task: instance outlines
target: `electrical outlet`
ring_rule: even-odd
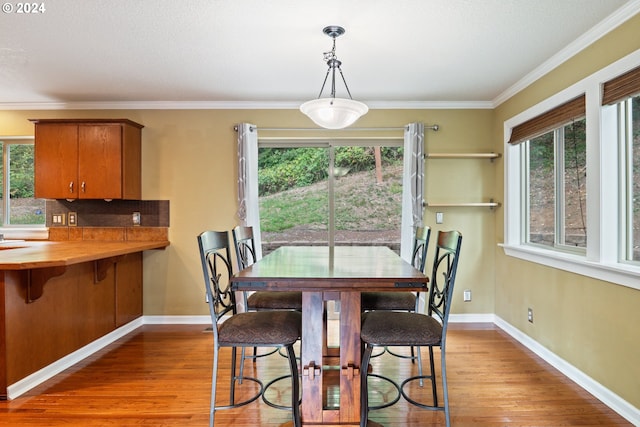
[[[53,214],[52,217],[52,225],[59,226],[64,226],[66,222],[66,215],[64,214]]]
[[[139,226],[141,223],[141,217],[140,212],[133,212],[132,217],[132,221],[134,226]]]
[[[436,212],[436,224],[442,224],[443,222],[443,213],[441,212]]]
[[[533,310],[532,308],[528,308],[527,315],[528,321],[531,323],[533,323]]]
[[[71,226],[76,226],[77,224],[77,213],[75,212],[69,212],[68,215],[68,225]]]
[[[468,302],[471,301],[472,297],[471,290],[464,290],[463,294],[463,298],[464,302]]]

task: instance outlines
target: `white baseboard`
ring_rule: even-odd
[[[558,356],[524,333],[499,317],[495,316],[495,324],[534,353],[581,387],[601,401],[610,408],[636,426],[640,426],[640,409],[634,406],[563,359]]]
[[[211,318],[209,315],[195,316],[189,316],[177,315],[175,316],[144,316],[143,318],[144,324],[206,324],[211,325]]]
[[[495,315],[493,314],[450,314],[449,319],[449,323],[494,323]]]
[[[143,318],[138,318],[131,322],[94,341],[62,358],[7,387],[7,399],[13,399],[17,397],[79,362],[141,326],[143,323]]]

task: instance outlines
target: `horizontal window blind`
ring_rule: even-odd
[[[511,144],[517,144],[543,134],[571,122],[573,120],[584,117],[586,109],[585,104],[585,95],[583,95],[546,112],[512,128],[511,136],[508,142]]]
[[[603,86],[603,94],[602,105],[611,105],[620,102],[626,98],[640,93],[640,67],[638,67],[607,82]]]

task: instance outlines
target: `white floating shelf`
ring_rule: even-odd
[[[433,203],[427,202],[429,203],[425,203],[425,206],[430,207],[487,207],[492,208],[501,206],[500,202],[483,202],[461,203]]]
[[[465,158],[472,159],[476,158],[483,159],[493,159],[501,157],[501,153],[428,153],[424,156],[427,158],[440,159],[446,159],[444,158],[453,159],[461,159]]]

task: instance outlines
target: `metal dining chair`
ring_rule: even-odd
[[[450,427],[450,416],[446,367],[446,339],[451,303],[462,239],[462,235],[457,231],[439,231],[430,281],[426,315],[418,312],[384,311],[372,311],[364,314],[361,330],[361,340],[365,346],[361,366],[361,373],[368,373],[373,347],[411,346],[416,347],[429,347],[430,371],[429,376],[421,374],[404,379],[398,387],[403,398],[412,404],[426,409],[443,411],[445,415],[446,425]],[[405,386],[411,382],[428,378],[432,385],[432,404],[419,402],[411,398],[405,390]],[[361,375],[361,426],[366,427],[369,409],[368,394],[368,374]],[[434,347],[440,347],[441,359],[441,372],[444,404],[440,407],[438,398],[433,350]]]
[[[216,410],[235,408],[246,405],[263,395],[264,385],[258,378],[236,376],[236,347],[272,347],[285,348],[289,362],[291,381],[291,407],[294,426],[299,427],[301,423],[299,401],[300,389],[297,363],[293,345],[301,336],[302,313],[290,310],[278,310],[237,313],[235,295],[231,288],[230,280],[232,272],[228,232],[206,231],[197,236],[205,287],[206,296],[212,323],[212,331],[214,348],[211,398],[210,405],[210,427],[214,426]],[[230,382],[229,405],[216,406],[216,397],[219,357],[220,350],[224,347],[231,347]],[[243,401],[236,402],[235,395],[236,382],[247,380],[257,384],[258,392]]]
[[[302,292],[286,292],[258,291],[250,292],[244,291],[242,292],[245,311],[286,310],[291,310],[302,311]],[[232,234],[238,267],[238,270],[242,270],[253,264],[257,259],[253,229],[251,226],[237,226],[232,230]],[[278,349],[260,354],[259,355],[254,347],[252,355],[246,355],[246,349],[242,349],[240,370],[242,377],[245,359],[252,359],[255,363],[257,358],[267,356],[275,353]]]
[[[256,291],[251,293],[243,292],[245,307],[246,311],[275,310],[291,310],[302,311],[302,292],[283,292],[261,291]],[[249,226],[236,226],[232,231],[233,238],[237,261],[239,270],[246,268],[257,261],[253,227]]]
[[[361,307],[363,312],[378,310],[389,311],[394,311],[417,312],[419,308],[419,293],[409,292],[361,292]],[[423,272],[426,264],[427,252],[431,230],[429,226],[416,227],[414,233],[414,241],[411,256],[411,263],[417,269]],[[415,350],[412,346],[410,356],[403,355],[387,348],[385,351],[397,357],[406,358],[411,359],[413,364],[417,359],[419,368],[421,370],[421,357],[419,349]]]

